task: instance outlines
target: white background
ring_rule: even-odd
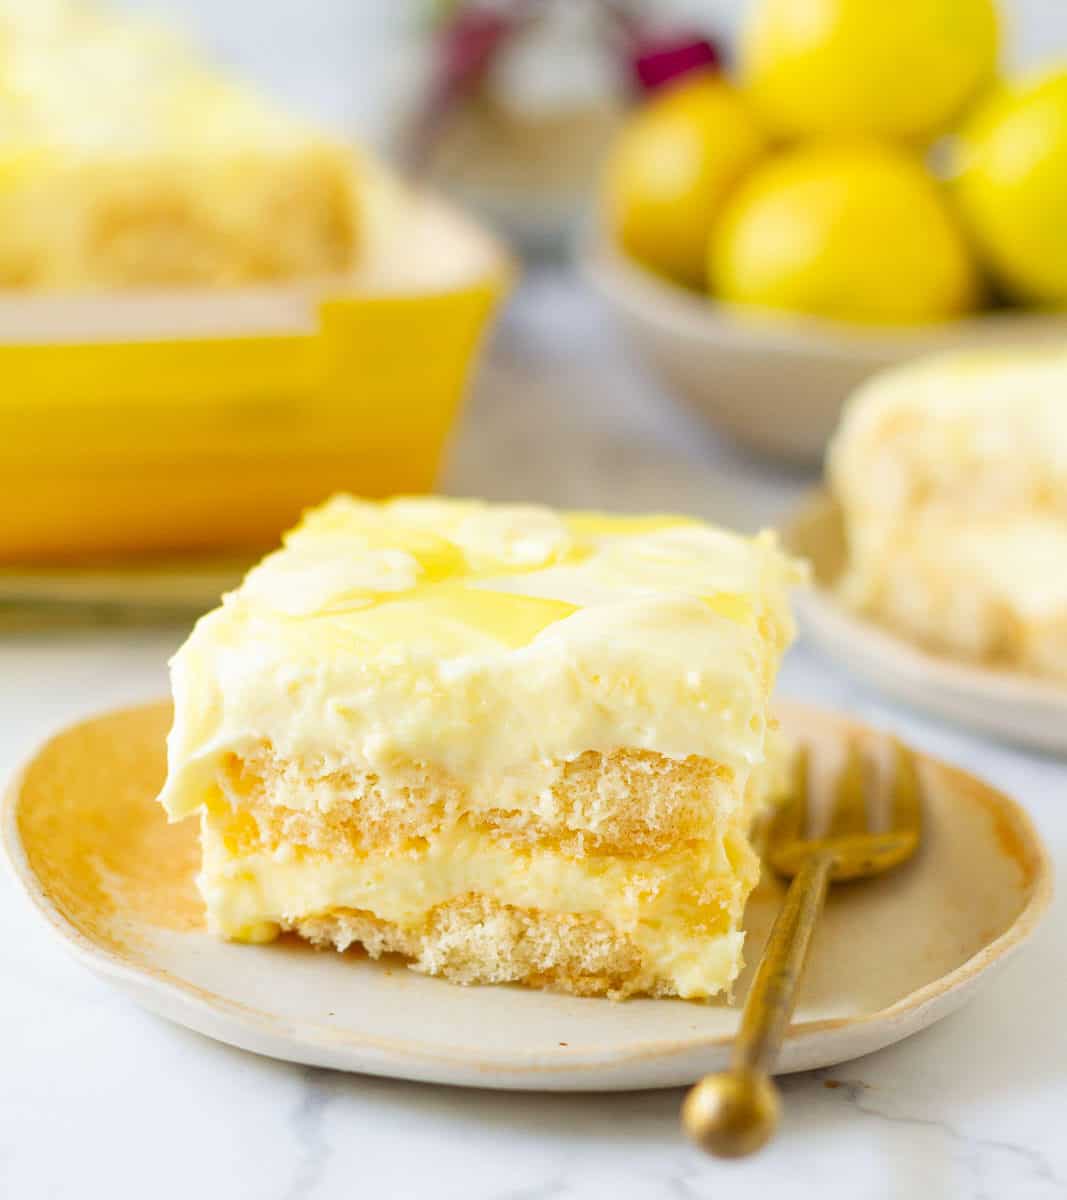
[[[403,88],[412,33],[425,6],[416,0],[120,0],[127,9],[164,15],[193,31],[227,60],[307,111],[367,138],[376,139],[387,122],[398,89]],[[1067,53],[1067,4],[1062,0],[999,0],[1006,29],[1007,60],[1014,64],[1036,65]],[[647,8],[659,14],[695,15],[701,24],[729,33],[745,9],[742,0],[657,0]]]

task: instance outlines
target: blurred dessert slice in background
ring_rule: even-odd
[[[851,402],[829,452],[828,479],[844,516],[848,559],[839,587],[844,602],[932,648],[1067,681],[1067,351],[975,352],[931,359],[890,371],[862,387]]]
[[[358,228],[354,160],[350,148],[285,113],[244,85],[223,75],[176,34],[79,0],[0,0],[0,287],[78,289],[157,285],[221,285],[334,274],[348,269],[355,259]]]

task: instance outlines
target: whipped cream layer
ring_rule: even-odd
[[[800,574],[767,533],[750,540],[680,517],[627,518],[460,500],[400,499],[378,504],[339,497],[310,514],[216,611],[203,618],[171,664],[176,718],[169,740],[169,774],[161,799],[173,819],[201,810],[212,796],[222,756],[250,752],[267,741],[277,755],[327,766],[357,760],[387,780],[413,762],[428,764],[463,782],[472,807],[534,806],[563,763],[587,751],[639,748],[679,759],[698,754],[734,769],[740,799],[749,773],[763,761],[767,703],[778,661],[793,632],[785,591]]]
[[[26,170],[47,164],[51,153],[87,158],[104,155],[113,160],[121,156],[181,149],[197,154],[231,153],[235,147],[296,145],[309,137],[309,128],[250,90],[218,73],[183,36],[160,25],[88,0],[0,0],[0,103],[6,152],[27,151]]]

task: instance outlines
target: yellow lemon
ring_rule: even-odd
[[[1061,71],[1002,90],[976,113],[961,137],[957,151],[959,168],[958,195],[961,210],[980,251],[1007,292],[1020,299],[1053,305],[1067,305],[1067,71]]]
[[[867,135],[914,140],[929,138],[945,129],[994,74],[998,44],[998,28],[994,0],[759,0],[751,8],[740,41],[741,74],[762,114],[775,132],[788,137],[818,135]]]
[[[630,256],[676,281],[697,287],[704,285],[707,242],[713,219],[728,191],[763,152],[766,140],[740,92],[716,75],[704,75],[671,88],[633,115],[609,157],[604,184],[604,202],[607,220],[616,239]]]
[[[968,247],[938,184],[911,152],[877,143],[814,143],[787,152],[758,167],[731,197],[711,238],[709,271],[713,292],[729,302],[850,321],[877,323],[921,323],[958,316],[975,306],[980,288]]]

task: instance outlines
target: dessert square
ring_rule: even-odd
[[[0,159],[4,183],[0,204],[0,287],[75,289],[157,285],[225,285],[336,273],[353,265],[357,239],[356,194],[351,151],[270,105],[255,92],[221,74],[175,34],[80,0],[0,0]]]
[[[754,816],[780,781],[783,755],[768,708],[775,672],[793,631],[786,594],[797,570],[767,533],[750,540],[682,517],[619,517],[463,500],[401,498],[377,504],[341,496],[312,512],[216,611],[202,618],[171,664],[175,709],[163,803],[172,819],[200,815],[203,853],[200,884],[212,929],[226,938],[264,942],[289,929],[319,945],[403,954],[417,969],[463,983],[512,982],[585,994],[708,997],[727,990],[741,967],[742,912],[759,870],[749,838]]]
[[[848,563],[839,585],[844,602],[936,650],[1067,681],[1067,355],[1060,351],[972,352],[927,360],[885,373],[860,389],[850,404],[829,452],[829,483],[844,517]]]

